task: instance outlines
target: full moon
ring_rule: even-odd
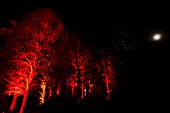
[[[161,34],[156,34],[153,36],[153,40],[160,40],[161,38]]]

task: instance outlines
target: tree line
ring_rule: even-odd
[[[117,63],[116,57],[111,50],[106,49],[102,49],[99,51],[97,56],[93,56],[90,46],[82,41],[81,35],[75,32],[70,34],[67,29],[64,28],[63,22],[59,15],[54,11],[50,9],[42,9],[40,8],[32,12],[25,14],[21,20],[11,20],[10,22],[12,26],[7,28],[8,27],[0,27],[0,36],[4,43],[4,46],[1,47],[1,70],[0,81],[2,81],[0,84],[3,84],[1,88],[4,95],[8,95],[13,97],[9,110],[12,111],[15,109],[16,102],[18,97],[22,96],[22,102],[19,113],[23,113],[25,106],[27,101],[28,95],[34,95],[39,101],[40,105],[53,98],[64,93],[74,97],[75,95],[79,100],[90,95],[101,95],[105,94],[107,99],[109,99],[112,92],[118,92],[117,79],[118,74],[117,73],[115,66]]]

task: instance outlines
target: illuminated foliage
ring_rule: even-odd
[[[4,56],[7,60],[8,70],[3,77],[7,84],[7,88],[5,94],[13,95],[13,100],[11,106],[10,111],[14,110],[17,97],[21,95],[23,99],[20,111],[18,112],[23,113],[27,98],[29,94],[34,94],[34,96],[38,96],[39,104],[41,105],[54,96],[60,95],[62,90],[64,90],[64,86],[68,85],[72,93],[72,96],[78,96],[78,100],[82,99],[89,94],[97,94],[101,91],[103,83],[107,94],[107,100],[110,96],[110,92],[117,91],[116,73],[115,68],[115,57],[106,50],[101,51],[97,59],[91,54],[91,50],[83,41],[79,35],[75,34],[69,35],[65,30],[61,20],[52,10],[46,9],[39,9],[34,12],[29,14],[24,15],[23,20],[19,21],[10,21],[12,26],[11,28],[0,28],[0,35],[4,37],[4,40],[6,45],[3,49]]]
[[[96,63],[96,68],[97,66],[99,73],[100,71],[101,76],[103,76],[103,79],[105,83],[105,87],[107,92],[107,96],[106,99],[109,99],[110,97],[110,93],[112,92],[116,92],[118,91],[117,88],[118,90],[117,85],[117,75],[115,67],[116,61],[115,57],[112,56],[114,55],[109,54],[110,52],[106,50],[101,50],[99,54],[101,58],[100,57],[100,62]]]
[[[92,55],[90,54],[90,50],[86,45],[81,42],[80,37],[79,37],[75,34],[74,33],[71,37],[72,42],[70,46],[70,55],[69,55],[71,60],[71,64],[73,68],[74,72],[71,77],[71,78],[73,81],[71,83],[73,89],[73,86],[76,86],[76,84],[74,85],[72,84],[77,82],[78,92],[79,97],[81,94],[81,98],[84,98],[84,92],[85,94],[84,90],[86,89],[85,86],[85,82],[87,82],[87,80],[86,80],[89,76],[88,74],[90,73],[88,69],[89,67],[89,63],[91,59],[92,61]],[[81,87],[81,91],[80,89]]]
[[[52,68],[55,63],[55,52],[52,48],[53,44],[57,44],[57,43],[62,37],[62,35],[64,31],[64,27],[60,18],[56,16],[55,12],[51,10],[47,9],[37,9],[35,12],[25,15],[24,19],[20,22],[11,21],[11,22],[13,26],[11,29],[2,28],[3,33],[2,34],[6,37],[5,40],[7,47],[7,52],[9,52],[9,57],[12,69],[9,72],[10,77],[12,77],[11,82],[9,82],[8,88],[9,92],[13,92],[22,91],[23,97],[23,102],[20,111],[20,113],[22,113],[25,106],[26,101],[29,89],[33,83],[32,82],[34,78],[40,76],[38,75],[45,76],[49,76],[50,72],[51,74],[53,70]],[[12,83],[14,79],[19,79],[18,82],[16,81],[21,90],[19,90],[19,88],[12,88]]]

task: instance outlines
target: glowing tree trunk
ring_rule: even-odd
[[[18,82],[15,84],[17,86],[14,86],[16,90],[16,92],[13,92],[13,99],[10,107],[10,111],[13,111],[15,108],[18,96],[20,95],[18,93],[21,91],[17,91],[19,85]],[[14,85],[13,83],[12,85]]]
[[[81,99],[84,99],[84,85],[85,84],[81,83]]]
[[[110,99],[110,94],[109,81],[107,74],[105,77],[106,77],[105,83],[106,82],[107,95],[106,99]]]
[[[24,72],[23,74],[25,78],[25,87],[23,95],[23,99],[19,113],[23,113],[26,103],[28,94],[29,86],[31,84],[34,77],[35,76],[32,63],[31,62],[28,58],[25,57],[25,58],[27,61],[28,62],[22,61],[22,62],[27,65],[29,66],[30,70],[29,76],[27,75],[26,77],[25,74],[24,75],[25,71],[26,71],[28,70],[24,70]]]
[[[45,95],[46,85],[44,81],[41,82],[41,86],[42,92],[39,94],[41,94],[40,99],[40,104],[43,104],[45,100],[43,99],[45,99]]]
[[[56,93],[59,97],[60,93],[60,86],[59,84],[56,90]]]
[[[72,96],[74,96],[74,87],[72,87]]]
[[[72,93],[71,91],[73,97],[74,95],[74,91],[75,85],[74,80],[72,80],[70,86],[71,84],[71,89]]]
[[[30,75],[32,74],[32,67],[25,61],[18,61],[18,64],[15,64],[18,66],[18,70],[12,70],[10,75],[10,79],[12,80],[7,80],[8,84],[7,85],[7,89],[6,93],[11,94],[11,92],[14,96],[9,110],[12,111],[15,109],[15,105],[17,100],[17,98],[19,95],[23,95],[25,99],[26,97],[27,99],[27,93],[24,92],[28,92],[25,90],[28,90],[28,79],[25,77],[27,77],[26,73],[23,73],[23,69],[25,71],[27,68],[28,70],[26,71],[30,71],[31,70],[30,74]],[[24,108],[24,101],[22,105],[23,107],[21,108]],[[30,61],[27,58],[25,59],[28,61]],[[22,68],[19,66],[20,64],[22,67]],[[31,68],[31,69],[30,69],[29,68],[29,67]],[[15,75],[17,74],[18,76]]]
[[[48,99],[50,100],[52,96],[52,87],[49,87],[49,92]]]
[[[57,94],[59,97],[60,93],[60,87],[58,87],[57,90]]]
[[[76,64],[78,72],[78,99],[80,99],[81,97],[81,81],[80,76],[81,78],[81,73],[79,68],[77,58],[76,59]],[[78,100],[78,101],[79,101],[80,100]]]
[[[17,93],[14,93],[13,99],[10,107],[10,111],[13,111],[15,108],[16,103],[18,95]]]
[[[19,113],[23,113],[26,103],[27,99],[29,86],[28,83],[28,79],[26,79],[26,87],[23,97],[24,95],[23,99]]]
[[[89,93],[92,93],[93,83],[92,85],[89,79]]]
[[[85,88],[84,91],[85,97],[87,94],[87,92]]]

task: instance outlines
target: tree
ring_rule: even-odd
[[[54,76],[52,77],[55,77],[55,83],[53,88],[56,93],[55,94],[55,95],[59,95],[61,91],[64,91],[67,87],[68,81],[67,81],[70,76],[73,72],[73,69],[71,63],[70,55],[69,50],[70,52],[70,47],[69,45],[71,44],[70,39],[71,41],[71,37],[70,37],[68,32],[66,31],[63,35],[63,37],[61,41],[56,45],[55,46],[56,54],[57,58],[56,56],[56,62],[57,62],[54,67],[55,67],[54,69],[55,73],[54,71]]]
[[[117,85],[117,75],[115,67],[116,61],[115,57],[114,56],[110,54],[108,54],[112,52],[107,51],[109,50],[107,50],[105,49],[101,50],[99,54],[100,60],[96,65],[98,69],[98,71],[101,73],[101,77],[102,75],[105,83],[107,94],[106,100],[107,99],[111,98],[110,97],[110,93],[114,91],[115,92],[119,91],[118,90]]]
[[[62,35],[64,32],[64,27],[62,23],[62,20],[57,16],[56,16],[55,12],[49,9],[38,9],[34,12],[29,14],[26,14],[24,18],[21,22],[11,21],[11,22],[13,26],[11,29],[2,28],[1,30],[5,33],[3,34],[8,38],[4,39],[6,40],[8,52],[11,51],[10,58],[8,59],[12,59],[10,63],[14,63],[13,68],[9,73],[13,78],[15,74],[16,75],[17,75],[24,85],[24,88],[22,89],[23,93],[23,100],[22,105],[20,109],[20,113],[22,113],[24,109],[29,89],[32,83],[33,79],[39,75],[44,76],[49,76],[50,73],[55,63],[55,52],[52,47],[53,47],[53,45],[58,43],[62,37]]]
[[[89,71],[88,69],[89,63],[92,58],[91,53],[90,55],[90,50],[86,45],[82,43],[80,37],[78,35],[74,34],[72,34],[71,38],[71,42],[72,42],[70,46],[70,55],[71,63],[73,67],[74,71],[72,78],[73,80],[77,82],[78,92],[78,97],[84,98],[84,84],[86,80],[86,78],[90,72]]]
[[[86,45],[83,43],[79,34],[73,33],[63,40],[61,44],[57,50],[61,49],[61,51],[66,51],[61,55],[62,57],[62,61],[66,63],[64,63],[67,70],[69,76],[65,77],[68,79],[72,92],[72,96],[74,95],[75,89],[76,87],[77,89],[78,99],[83,98],[84,90],[85,89],[84,84],[86,80],[86,76],[87,78],[89,73],[90,73],[88,69],[89,63],[92,58],[92,55],[90,54],[90,50],[87,45]]]

